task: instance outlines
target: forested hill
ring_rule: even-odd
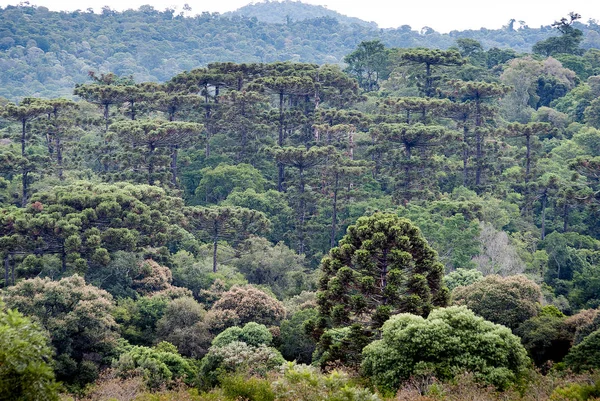
[[[254,17],[262,22],[273,23],[286,23],[289,21],[300,21],[324,17],[329,18],[333,18],[344,24],[350,25],[355,24],[365,27],[376,29],[379,28],[375,22],[367,22],[358,18],[346,16],[322,6],[316,5],[310,5],[297,1],[286,0],[282,1],[268,1],[259,3],[246,5],[235,11],[229,13],[225,13],[224,16],[242,16],[250,18]]]
[[[468,31],[443,34],[427,29],[418,32],[406,26],[395,29],[382,30],[359,24],[350,24],[329,16],[303,20],[295,15],[311,15],[312,11],[320,12],[317,6],[284,3],[281,7],[294,7],[294,14],[285,24],[262,22],[256,18],[205,13],[189,18],[176,14],[171,10],[159,11],[149,6],[123,12],[115,12],[106,7],[101,14],[80,11],[70,12],[51,12],[46,7],[9,6],[0,11],[0,95],[13,101],[28,96],[54,97],[71,95],[74,84],[85,82],[89,71],[112,72],[120,76],[132,75],[136,81],[165,81],[176,74],[214,61],[257,62],[292,61],[321,63],[338,63],[362,41],[379,38],[389,47],[427,47],[444,49],[454,45],[456,38],[466,37],[478,40],[484,48],[509,47],[519,52],[528,52],[533,44],[552,35],[552,28],[548,26],[537,29],[524,27],[514,30],[509,24],[505,29]],[[600,26],[594,23],[588,25],[576,24],[584,33],[583,48],[600,47]],[[274,8],[270,3],[251,7],[256,13],[261,8]]]

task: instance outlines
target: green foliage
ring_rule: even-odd
[[[135,300],[130,298],[120,299],[117,304],[117,307],[112,311],[116,321],[119,325],[121,336],[133,345],[139,345],[150,346],[155,342],[156,334],[156,326],[158,322],[164,314],[169,302],[166,298],[158,296],[151,297],[145,296]]]
[[[359,338],[363,336],[372,336],[381,325],[394,314],[405,312],[426,315],[436,306],[446,306],[448,299],[448,290],[442,285],[443,267],[437,260],[437,253],[430,248],[418,229],[408,220],[389,214],[376,213],[372,216],[360,218],[355,225],[349,227],[346,235],[322,262],[321,267],[323,274],[320,280],[318,298],[320,322],[316,334],[328,324],[339,327],[355,325],[365,332],[356,338],[354,350],[345,357],[350,359],[353,353],[361,350]]]
[[[550,396],[550,401],[584,401],[596,399],[600,396],[600,381],[598,381],[594,384],[582,384],[576,383],[555,389]]]
[[[544,313],[542,311],[539,316],[530,319],[521,324],[514,332],[520,337],[523,344],[532,359],[537,366],[541,367],[549,361],[560,362],[569,351],[574,337],[566,329],[564,316],[558,316],[551,314]]]
[[[286,401],[328,401],[332,400],[347,401],[380,401],[380,397],[367,389],[364,389],[355,384],[346,372],[335,371],[325,374],[321,373],[315,367],[292,363],[288,363],[284,365],[282,376],[273,382],[272,386],[277,400]]]
[[[224,200],[235,190],[241,192],[248,190],[253,190],[259,193],[263,192],[266,182],[261,173],[250,165],[242,163],[234,166],[224,164],[220,164],[216,167],[212,168],[206,168],[200,171],[201,179],[195,191],[195,195],[203,202],[216,204]]]
[[[444,283],[449,290],[451,291],[458,287],[463,286],[467,286],[472,284],[482,279],[483,279],[483,275],[480,271],[473,269],[469,269],[459,268],[455,270],[444,276]]]
[[[478,317],[465,307],[450,307],[435,310],[425,319],[419,316],[404,314],[394,316],[384,324],[382,339],[373,342],[364,349],[364,361],[362,366],[366,375],[370,377],[377,386],[387,392],[395,392],[403,382],[413,376],[434,376],[441,380],[447,380],[464,371],[472,371],[480,381],[492,384],[501,389],[506,388],[523,380],[530,363],[525,351],[518,338],[505,327],[497,325]]]
[[[3,292],[3,299],[9,307],[17,309],[31,318],[50,333],[51,342],[56,354],[55,371],[58,379],[74,386],[84,385],[95,380],[99,371],[114,355],[117,348],[118,328],[111,313],[114,306],[111,296],[106,292],[88,284],[80,277],[76,275],[56,281],[38,278],[22,281]]]
[[[276,399],[269,380],[255,377],[246,377],[243,375],[239,374],[237,375],[226,375],[221,378],[220,383],[220,387],[223,391],[224,395],[232,399],[240,399],[252,401],[273,401]]]
[[[540,314],[542,295],[539,285],[523,276],[514,276],[502,277],[495,275],[486,277],[467,286],[455,288],[452,294],[454,303],[458,305],[463,305],[474,311],[478,315],[497,324],[501,324],[515,330],[523,322]]]
[[[272,339],[272,335],[266,326],[253,322],[249,322],[241,328],[236,326],[228,328],[213,339],[212,344],[213,347],[223,347],[228,345],[233,342],[243,342],[251,346],[258,347],[261,345],[271,345]]]
[[[223,293],[219,299],[213,306],[212,310],[221,311],[231,311],[238,317],[241,324],[253,322],[267,326],[278,325],[285,316],[285,309],[282,303],[255,287],[249,285],[244,287],[236,286],[232,287],[229,291]]]
[[[202,306],[191,297],[182,297],[170,301],[166,307],[162,316],[156,323],[156,334],[158,340],[166,341],[176,346],[179,353],[187,357],[196,358],[201,358],[207,352],[212,336],[205,321],[206,312]]]
[[[259,211],[264,213],[271,222],[272,226],[271,232],[265,235],[268,239],[275,243],[285,240],[292,224],[293,216],[293,211],[286,199],[285,194],[274,190],[269,190],[263,193],[259,193],[251,188],[244,191],[233,191],[222,204],[224,205],[237,206]]]
[[[121,356],[113,365],[118,374],[124,377],[137,374],[142,375],[148,388],[153,389],[159,389],[175,385],[179,379],[188,384],[192,384],[195,381],[197,372],[195,366],[190,362],[177,353],[176,348],[166,343],[161,343],[152,348],[141,346],[135,346]]]
[[[57,391],[58,387],[55,381],[51,363],[52,351],[48,344],[48,338],[37,325],[17,311],[9,309],[5,309],[4,305],[0,300],[0,399],[8,401],[32,401],[36,400],[43,401],[58,400]]]
[[[252,346],[243,342],[235,341],[221,347],[211,347],[208,353],[202,360],[200,366],[200,378],[204,386],[215,386],[219,381],[221,375],[228,373],[244,373],[251,376],[264,376],[268,373],[278,368],[284,363],[284,359],[278,351],[263,344],[257,347]]]
[[[72,272],[85,273],[90,269],[108,265],[111,260],[111,252],[121,251],[135,252],[139,251],[160,258],[162,249],[168,242],[176,242],[181,231],[174,225],[181,221],[182,200],[168,195],[161,188],[126,183],[110,184],[97,184],[89,182],[78,182],[68,185],[55,187],[39,193],[32,198],[29,207],[2,214],[1,251],[16,252],[26,255],[61,254],[61,273]],[[25,271],[27,277],[35,275],[39,271]]]
[[[274,246],[265,239],[260,237],[251,237],[238,247],[239,257],[234,259],[231,263],[237,270],[243,274],[250,284],[267,286],[280,298],[299,294],[304,290],[314,289],[314,278],[307,272],[304,255],[299,255],[280,242]]]
[[[586,337],[578,344],[574,346],[565,358],[565,365],[573,370],[573,371],[578,372],[589,370],[597,370],[600,366],[600,330],[597,330]]]
[[[311,320],[315,320],[318,315],[318,311],[314,308],[307,308],[296,312],[281,322],[279,340],[280,344],[279,349],[286,360],[293,361],[300,363],[308,363],[312,362],[312,357],[316,347],[316,341],[305,331],[305,324]]]

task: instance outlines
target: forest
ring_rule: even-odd
[[[3,69],[0,124],[0,400],[274,401],[511,400],[582,401],[600,399],[600,47],[590,43],[598,24],[581,24],[575,12],[552,23],[547,30],[507,29],[509,37],[542,35],[526,49],[488,46],[496,31],[480,41],[471,36],[430,34],[444,41],[389,45],[397,30],[380,30],[381,37],[358,39],[337,61],[244,60],[252,35],[238,42],[232,29],[231,52],[219,53],[220,62],[202,58],[203,53],[217,55],[210,35],[198,36],[197,49],[166,69],[162,63],[182,49],[162,49],[144,38],[170,26],[176,44],[185,24],[243,26],[253,33],[274,26],[299,41],[293,30],[322,19],[259,23],[258,17],[178,16],[144,7],[135,12],[55,13],[41,7],[19,6],[1,10],[0,24],[39,35],[38,39],[3,35],[0,41],[14,67]],[[148,75],[148,66],[131,60],[132,69],[109,69],[110,55],[97,52],[138,43],[106,33],[130,18],[137,27],[121,31],[160,53],[147,59],[161,75]],[[85,35],[96,38],[76,64],[86,80],[76,83],[64,64]],[[339,32],[373,29],[350,20],[334,26],[323,22],[322,28]],[[45,70],[66,80],[39,80],[19,81]],[[311,30],[323,53],[337,43]],[[62,54],[60,64],[39,57],[53,57]],[[79,61],[96,57],[94,66]]]

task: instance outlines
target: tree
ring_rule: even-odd
[[[156,323],[156,329],[157,339],[161,341],[166,341],[174,345],[177,349],[179,353],[187,357],[198,359],[202,358],[208,350],[212,336],[209,332],[204,320],[206,312],[202,306],[191,297],[182,297],[170,301],[166,307],[162,316]]]
[[[251,188],[244,191],[233,191],[221,205],[226,206],[237,206],[263,212],[271,222],[272,230],[264,235],[272,242],[277,243],[284,240],[289,245],[289,234],[293,229],[294,211],[290,206],[286,198],[286,194],[272,189],[262,193],[259,193]]]
[[[208,208],[193,207],[186,210],[187,218],[187,224],[192,230],[196,232],[200,231],[211,240],[213,247],[213,272],[217,273],[217,250],[219,241],[225,239],[236,241],[242,240],[252,234],[256,234],[268,231],[270,223],[263,213],[253,210],[239,207],[220,206]]]
[[[266,239],[261,237],[250,237],[239,246],[236,257],[230,264],[244,275],[250,284],[268,286],[281,300],[292,295],[296,295],[314,286],[314,280],[307,270],[304,255],[299,255],[281,242],[274,246]]]
[[[314,201],[312,198],[313,192],[306,190],[307,184],[307,174],[310,169],[326,162],[333,152],[333,147],[329,146],[325,147],[312,147],[308,149],[301,147],[294,147],[274,148],[270,150],[278,164],[282,166],[288,166],[296,168],[298,172],[295,191],[289,199],[294,203],[297,218],[296,231],[298,242],[298,253],[302,254],[306,252],[307,222],[311,219],[310,206]]]
[[[232,165],[222,163],[213,168],[209,167],[205,168],[200,171],[201,177],[199,184],[195,191],[195,195],[204,202],[217,204],[226,199],[234,190],[242,192],[248,189],[253,189],[257,192],[263,192],[266,182],[260,171],[248,164],[243,163]]]
[[[308,364],[312,363],[312,357],[316,348],[316,342],[304,329],[304,325],[308,322],[317,318],[318,314],[317,310],[313,308],[307,308],[294,313],[281,323],[279,340],[281,344],[279,347],[283,357],[287,360]]]
[[[272,334],[265,325],[260,324],[253,322],[249,322],[242,327],[234,326],[228,328],[215,337],[212,342],[212,346],[221,347],[231,344],[233,342],[243,342],[249,345],[257,347],[261,345],[265,345],[270,346],[273,338]]]
[[[254,286],[249,285],[244,287],[236,286],[232,287],[229,291],[223,293],[218,301],[213,305],[212,310],[217,311],[230,311],[235,313],[239,319],[239,324],[244,324],[252,322],[269,326],[277,326],[285,316],[285,309],[282,303]]]
[[[476,142],[476,150],[475,155],[476,169],[475,186],[480,188],[484,164],[483,156],[484,137],[486,133],[486,120],[492,118],[495,110],[485,104],[508,92],[510,88],[506,86],[493,83],[477,82],[453,81],[452,84],[455,87],[456,93],[463,101],[472,102],[473,106],[472,118],[474,119],[474,127]]]
[[[51,364],[52,351],[48,344],[48,339],[37,324],[32,323],[30,319],[15,310],[5,309],[5,305],[0,300],[0,392],[2,400],[11,401],[28,400],[53,401],[58,400],[57,386]]]
[[[534,53],[549,56],[562,53],[567,54],[581,54],[580,44],[583,39],[583,31],[573,27],[574,22],[581,18],[581,15],[573,12],[571,12],[568,19],[564,17],[561,20],[553,22],[552,27],[556,28],[562,35],[558,37],[553,37],[537,42],[532,49]]]
[[[56,281],[38,278],[22,281],[3,291],[3,297],[8,307],[17,309],[30,317],[50,333],[51,342],[57,356],[55,371],[58,379],[78,388],[95,380],[99,372],[115,354],[119,337],[117,325],[111,314],[114,304],[110,294],[86,283],[82,277],[75,275]]]
[[[103,109],[103,114],[105,125],[105,132],[108,132],[110,121],[110,106],[115,105],[120,105],[126,101],[128,93],[128,89],[117,76],[112,74],[101,74],[101,78],[97,78],[94,83],[88,84],[77,84],[73,93],[90,103],[95,104]],[[94,79],[95,75],[91,72],[90,76]]]
[[[576,372],[580,372],[590,370],[597,370],[600,366],[600,330],[597,330],[588,336],[580,343],[574,346],[565,358],[565,365]]]
[[[365,92],[370,92],[378,89],[380,80],[386,79],[390,72],[390,68],[389,51],[379,39],[361,42],[353,52],[344,57],[344,62],[348,65],[345,70],[349,75],[357,79],[360,86]]]
[[[438,75],[434,75],[434,68],[444,66],[456,66],[464,64],[465,60],[461,56],[459,52],[455,50],[445,50],[416,48],[403,51],[400,55],[400,59],[407,64],[416,65],[425,67],[424,73],[419,73],[419,89],[425,97],[434,97],[436,93],[437,82],[442,78]]]
[[[140,170],[140,165],[145,167],[147,172],[145,181],[150,185],[154,185],[156,181],[165,183],[169,182],[175,186],[177,182],[176,157],[174,159],[172,154],[177,151],[177,147],[185,144],[192,143],[202,130],[202,125],[194,123],[180,122],[173,122],[161,120],[137,120],[135,121],[123,121],[112,124],[109,129],[116,135],[108,135],[107,140],[114,138],[124,146],[126,151],[122,158],[130,161],[123,166],[134,171]],[[171,180],[165,177],[165,173],[161,170],[171,169]],[[166,152],[170,155],[171,163],[160,155]],[[119,174],[125,174],[121,170]]]
[[[475,269],[458,268],[451,272],[444,277],[444,282],[447,287],[451,291],[458,287],[470,285],[480,280],[484,277],[482,273]]]
[[[130,347],[127,351],[120,355],[119,359],[115,361],[114,366],[117,373],[122,377],[129,377],[135,374],[141,374],[144,378],[146,386],[151,390],[160,390],[166,387],[177,386],[182,381],[190,386],[196,381],[197,369],[193,362],[182,357],[174,346],[167,342],[162,342],[151,348],[142,346]]]
[[[90,268],[107,265],[111,259],[111,253],[120,250],[134,252],[143,251],[147,256],[154,255],[159,258],[166,250],[164,245],[181,237],[182,231],[176,224],[182,221],[183,200],[169,196],[159,187],[124,183],[112,184],[96,184],[88,182],[76,182],[69,185],[55,187],[36,194],[27,209],[8,209],[0,215],[0,248],[6,257],[10,255],[33,259],[46,255],[58,255],[60,262],[59,274],[68,270],[84,273]],[[36,276],[41,270],[35,268],[26,273]]]
[[[511,333],[507,328],[487,321],[477,316],[465,307],[450,307],[433,310],[427,318],[404,313],[394,316],[384,324],[382,338],[368,345],[363,351],[364,361],[362,366],[366,375],[370,377],[377,386],[384,391],[392,393],[398,390],[402,383],[412,377],[434,377],[444,381],[452,379],[457,372],[464,371],[473,372],[479,381],[493,385],[500,389],[504,389],[519,382],[524,379],[530,363],[525,350],[521,344],[519,338]]]
[[[515,333],[520,337],[523,344],[536,366],[541,367],[549,361],[557,363],[562,361],[565,356],[569,351],[573,339],[571,334],[566,330],[565,320],[565,316],[542,315],[530,319],[526,321],[518,327]]]
[[[319,308],[319,321],[314,333],[321,338],[322,345],[326,344],[326,337],[322,335],[327,326],[337,328],[351,326],[356,331],[369,338],[375,336],[379,329],[392,315],[407,312],[426,316],[435,306],[445,306],[448,301],[448,290],[442,285],[443,265],[437,261],[436,252],[430,248],[420,231],[408,220],[390,214],[376,213],[372,216],[359,218],[355,225],[350,226],[337,247],[332,249],[322,261],[321,265],[322,277],[319,284],[318,300]],[[346,352],[359,352],[359,340],[354,348]],[[348,355],[349,360],[357,355]]]
[[[480,316],[495,323],[504,325],[514,330],[522,323],[529,319],[538,315],[541,307],[542,294],[539,285],[523,276],[514,276],[502,277],[495,275],[490,275],[467,286],[455,288],[452,294],[454,303],[458,305],[464,305]]]
[[[46,120],[41,120],[43,129],[46,131],[46,139],[50,157],[55,156],[52,154],[56,153],[57,176],[62,182],[64,179],[63,175],[64,165],[63,154],[64,140],[73,135],[74,117],[73,112],[80,107],[69,99],[56,99],[44,100],[44,103],[49,107]]]
[[[27,139],[27,124],[33,120],[40,117],[45,114],[51,112],[51,107],[45,103],[33,98],[27,98],[22,101],[20,105],[13,104],[9,104],[4,107],[1,112],[2,117],[21,123],[21,133],[20,137],[21,151],[21,159],[22,189],[21,206],[24,207],[27,203],[29,196],[29,186],[30,182],[29,173],[35,169],[35,158],[29,161],[26,153]]]

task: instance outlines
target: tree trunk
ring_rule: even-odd
[[[569,211],[569,207],[567,202],[565,198],[565,202],[563,208],[563,232],[567,232],[568,226]]]
[[[104,106],[104,110],[105,128],[105,133],[109,132],[108,131],[109,123],[109,104],[105,104]]]
[[[178,173],[177,169],[178,147],[178,145],[174,145],[172,148],[171,161],[171,166],[170,164],[172,175],[172,179],[171,177],[172,184],[176,189],[177,187],[177,177]]]
[[[331,231],[330,246],[331,248],[335,247],[335,243],[337,224],[337,200],[338,192],[339,176],[339,172],[336,172],[335,175],[333,198],[332,213],[332,224]]]
[[[149,145],[148,164],[148,185],[153,185],[154,165],[154,155],[155,147],[154,143],[150,143]]]
[[[545,238],[545,219],[546,211],[547,195],[546,191],[545,191],[542,197],[542,201],[541,220],[541,239],[544,240]]]
[[[218,240],[218,236],[215,234],[213,238],[213,273],[216,273],[217,271],[217,252]]]
[[[465,126],[463,128],[463,181],[463,185],[466,189],[468,182],[468,128],[465,122]]]
[[[22,169],[22,196],[21,203],[22,207],[25,207],[27,203],[28,193],[28,173],[26,163],[24,163]],[[25,153],[26,143],[26,120],[24,117],[22,120],[21,147],[21,155],[24,159],[26,155]]]
[[[7,288],[9,283],[9,274],[10,266],[9,253],[6,253],[4,256],[4,287]]]
[[[531,135],[526,135],[526,166],[525,179],[525,183],[528,184],[529,182],[530,176],[531,156]],[[526,187],[527,189],[527,184]]]
[[[61,147],[62,145],[60,141],[60,137],[57,132],[55,135],[55,142],[58,172],[57,170],[59,180],[62,181],[64,180],[63,173],[63,162],[62,149]]]
[[[479,99],[476,100],[476,127],[475,131],[476,137],[476,177],[475,184],[478,188],[481,184],[482,167],[483,161],[482,149],[483,141],[481,127],[482,123],[481,112],[481,103]]]
[[[279,92],[279,123],[278,142],[278,146],[282,147],[284,142],[284,127],[283,123],[284,117],[283,109],[284,105],[284,96],[283,92]],[[283,184],[284,178],[284,168],[283,164],[279,162],[278,165],[278,192],[284,192]]]

